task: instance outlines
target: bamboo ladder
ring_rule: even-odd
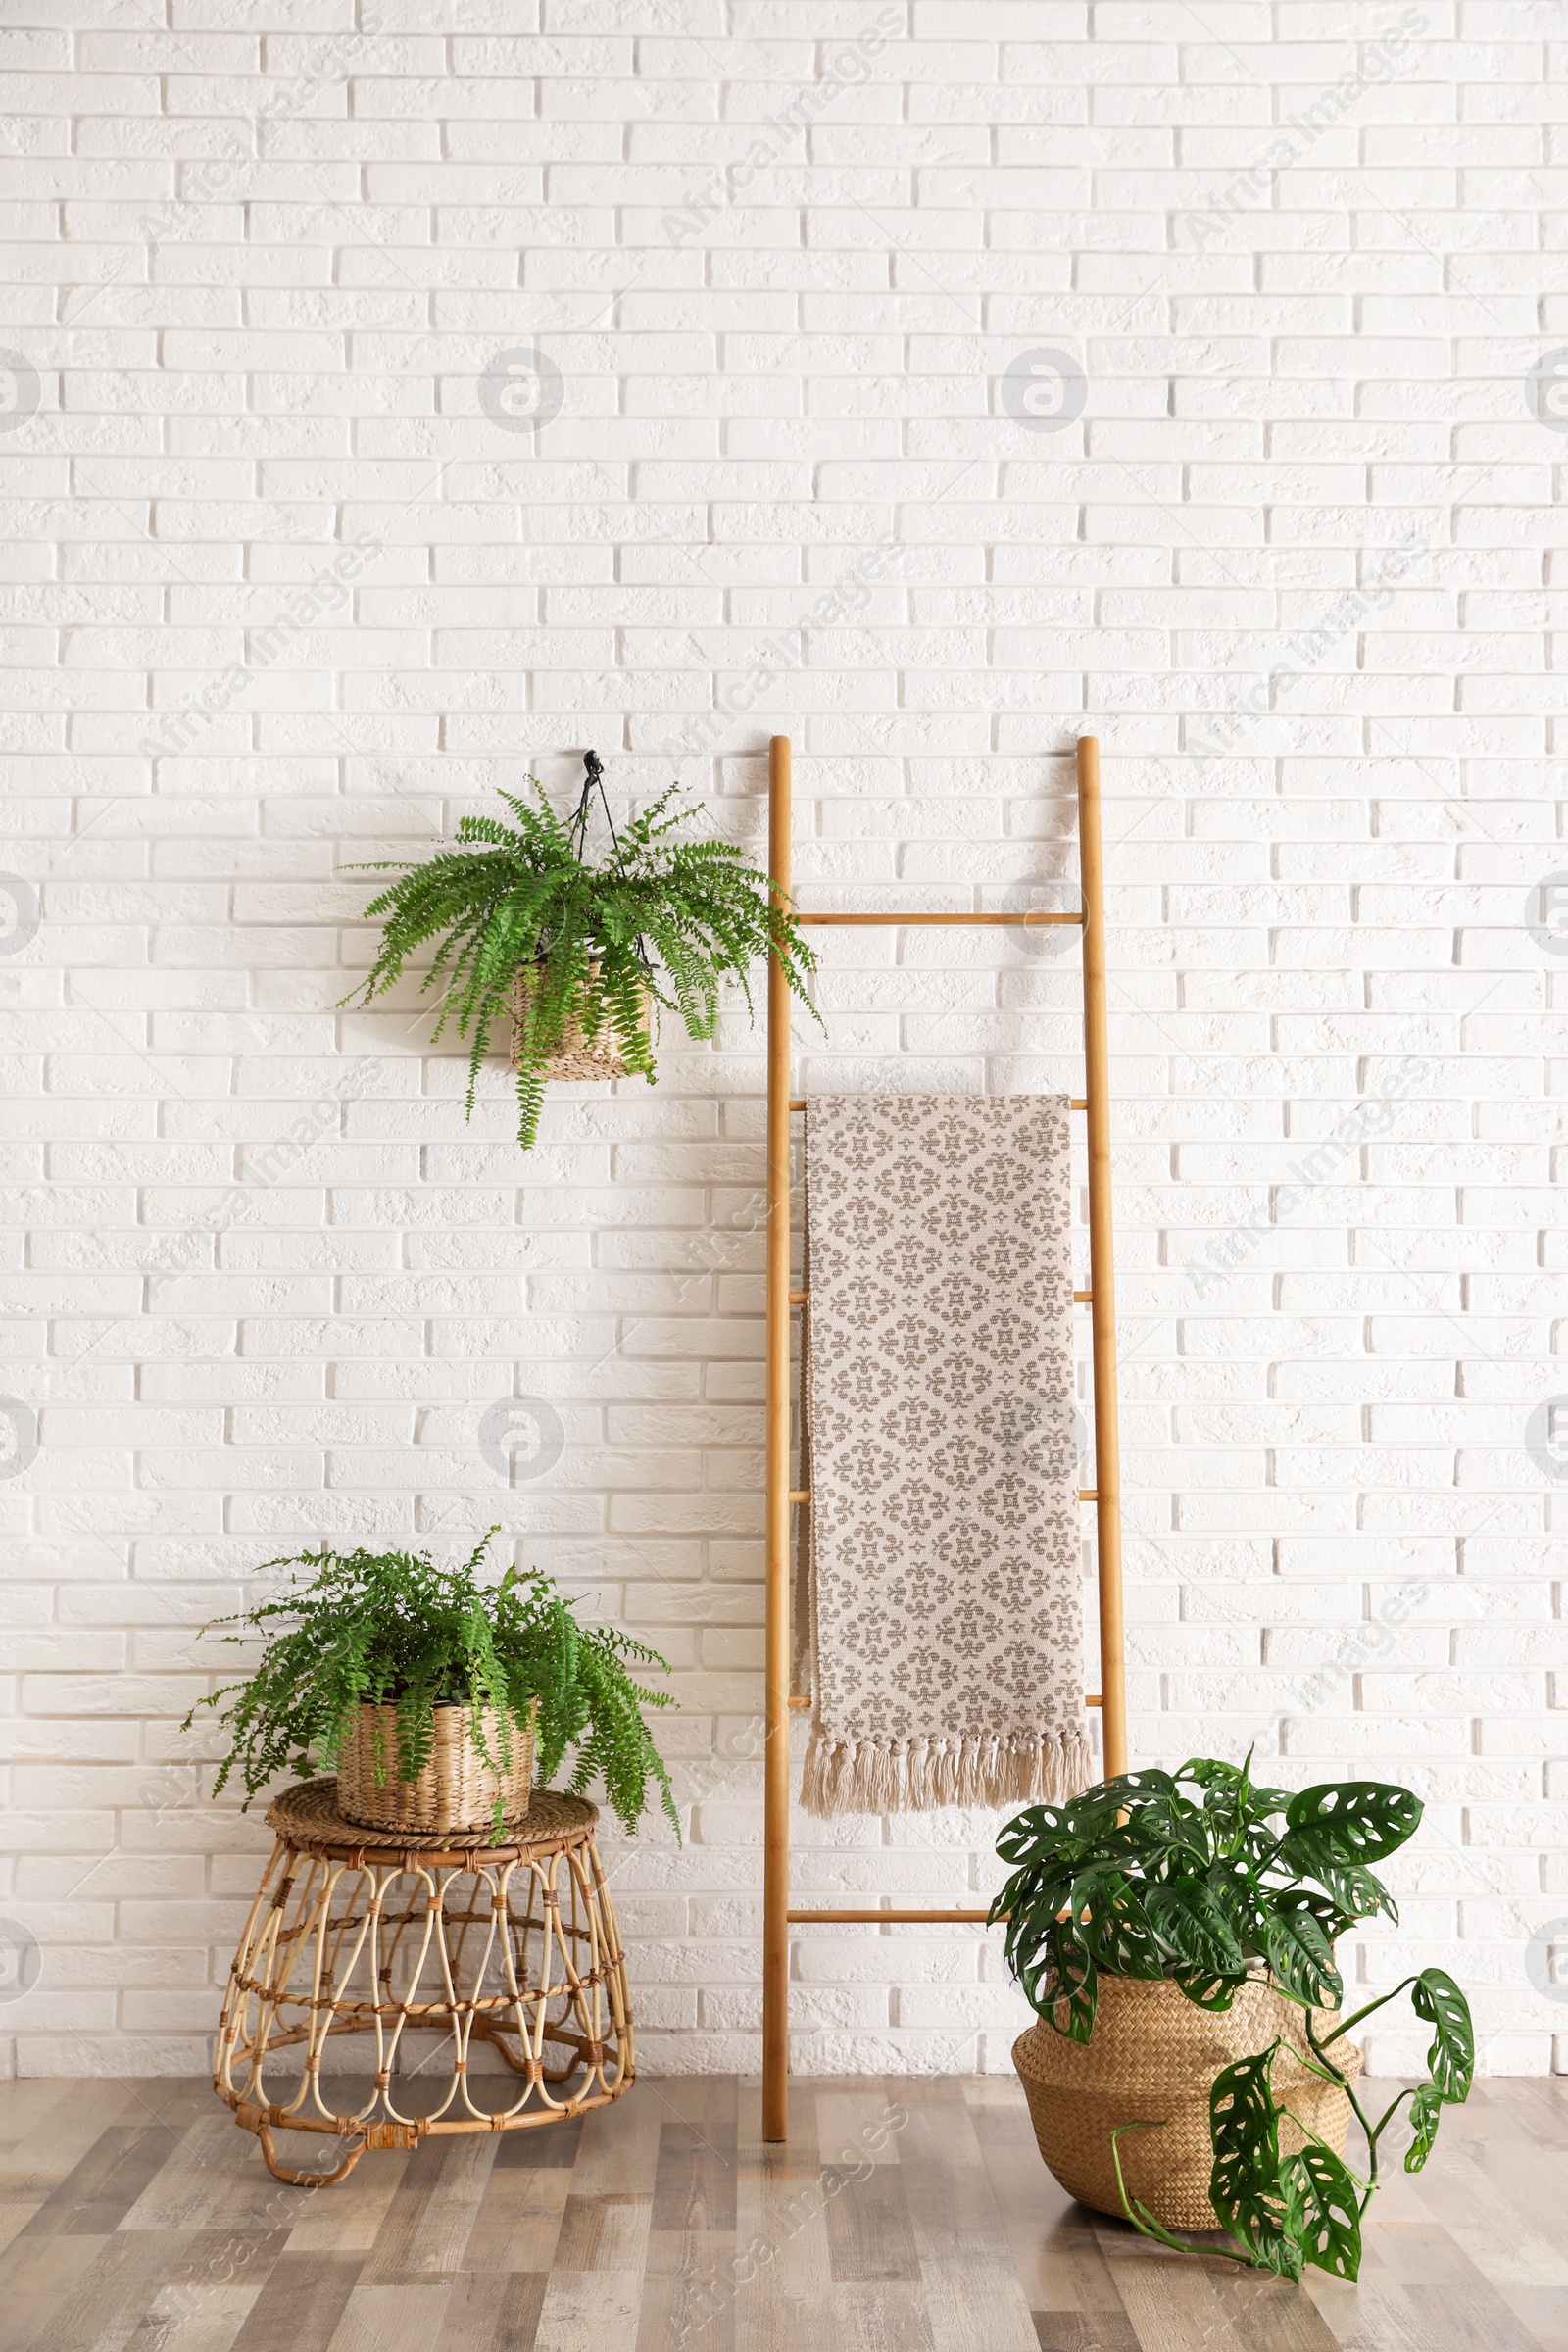
[[[791,1405],[791,1309],[806,1298],[791,1290],[791,1115],[807,1105],[790,1095],[790,997],[784,975],[770,959],[767,996],[765,1648],[763,2028],[763,2138],[787,2139],[789,1929],[793,1924],[984,1924],[986,1911],[963,1909],[790,1909],[789,1895],[790,1713],[810,1703],[790,1691],[790,1510],[795,1503],[809,1507],[809,1493],[790,1488]],[[797,913],[802,924],[846,926],[1082,925],[1086,1092],[1071,1107],[1087,1113],[1091,1289],[1073,1296],[1091,1307],[1097,1485],[1079,1497],[1096,1504],[1102,1690],[1085,1701],[1102,1709],[1104,1769],[1107,1778],[1127,1770],[1127,1758],[1111,1202],[1102,862],[1098,739],[1083,736],[1076,746],[1082,911]],[[792,862],[791,741],[774,735],[769,750],[769,872],[774,886],[789,894]]]

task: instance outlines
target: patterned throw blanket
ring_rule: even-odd
[[[1086,1728],[1073,1353],[1068,1098],[1038,1096],[817,1098],[807,1110],[807,1285],[803,1375],[803,1482],[813,1497],[803,1511],[797,1569],[797,1670],[814,1701],[802,1802],[818,1816],[1067,1797],[1094,1778]]]

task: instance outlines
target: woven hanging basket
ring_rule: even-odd
[[[469,1708],[457,1704],[436,1706],[431,1753],[416,1780],[398,1780],[398,1706],[365,1702],[338,1758],[337,1805],[344,1818],[364,1827],[425,1833],[493,1828],[497,1796],[505,1819],[514,1819],[528,1812],[534,1761],[534,1735],[511,1723],[511,1768],[497,1772],[472,1743]],[[501,1721],[496,1710],[481,1711],[484,1740],[493,1757],[503,1754]],[[385,1777],[379,1787],[375,1781],[378,1753]]]
[[[606,1026],[590,1041],[575,1011],[567,1016],[561,1049],[540,1065],[541,1075],[550,1080],[573,1082],[599,1082],[628,1076],[627,1066],[614,1045],[612,1033]],[[538,989],[542,965],[530,964],[518,968],[514,984],[513,1068],[519,1068],[524,1010]],[[601,965],[596,961],[589,964],[586,987],[597,983]],[[646,1032],[649,1018],[649,993],[644,988],[642,1025]]]
[[[1228,2012],[1207,2012],[1188,2000],[1174,1982],[1101,1975],[1094,2032],[1088,2045],[1067,2040],[1042,2020],[1018,2037],[1011,2054],[1025,2090],[1038,2145],[1046,2165],[1067,2193],[1096,2210],[1125,2218],[1112,2159],[1111,2132],[1122,2123],[1149,2122],[1161,2129],[1126,2132],[1117,2143],[1128,2192],[1169,2230],[1212,2230],[1219,2227],[1207,2194],[1212,2159],[1208,2093],[1222,2067],[1266,2048],[1278,2034],[1304,2049],[1304,2012],[1258,1978],[1241,1989]],[[1275,2057],[1272,2079],[1276,2102],[1290,2107],[1338,2153],[1343,2154],[1351,2111],[1346,2093],[1310,2073],[1287,2050]],[[1344,2040],[1335,2046],[1335,2062],[1354,2080],[1363,2063],[1358,2048]],[[1281,2153],[1295,2153],[1305,2143],[1303,2133],[1287,2119],[1280,2127]],[[1338,2011],[1316,2013],[1319,2041],[1338,2025]]]

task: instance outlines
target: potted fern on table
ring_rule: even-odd
[[[671,1695],[643,1687],[631,1670],[666,1666],[658,1653],[618,1629],[584,1626],[542,1571],[509,1568],[497,1585],[477,1576],[494,1529],[466,1562],[448,1567],[400,1551],[309,1552],[264,1565],[290,1574],[289,1590],[214,1625],[238,1627],[228,1642],[263,1636],[263,1655],[252,1673],[200,1700],[183,1722],[190,1729],[200,1707],[216,1712],[232,1740],[213,1794],[238,1772],[250,1799],[282,1771],[337,1773],[337,1811],[361,1826],[433,1833],[490,1827],[499,1839],[505,1821],[526,1815],[535,1773],[545,1782],[575,1752],[567,1793],[579,1794],[598,1777],[625,1829],[635,1831],[653,1786],[679,1835],[668,1772],[649,1733],[643,1710],[668,1707]]]
[[[731,842],[677,838],[682,822],[675,785],[616,831],[596,755],[587,752],[582,792],[570,820],[562,821],[535,778],[533,802],[501,793],[509,816],[465,816],[458,826],[458,845],[410,869],[368,904],[367,918],[384,918],[383,943],[357,998],[367,1003],[395,984],[411,959],[433,940],[439,944],[421,988],[443,995],[436,1039],[451,1018],[469,1046],[468,1113],[493,1029],[511,1027],[522,1148],[535,1144],[546,1080],[656,1075],[649,1026],[650,1004],[677,1015],[694,1041],[714,1036],[721,984],[738,981],[751,1011],[750,969],[760,956],[772,956],[804,1004],[806,975],[815,966],[782,893]],[[587,833],[596,795],[608,829],[608,854],[597,862],[587,855]]]

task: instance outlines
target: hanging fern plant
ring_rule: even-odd
[[[470,1049],[466,1108],[471,1116],[479,1071],[497,1024],[513,1024],[520,1145],[534,1145],[550,1064],[570,1045],[612,1043],[626,1073],[656,1078],[647,1018],[649,1001],[679,1017],[694,1041],[714,1036],[722,982],[738,981],[753,1011],[749,972],[760,956],[770,955],[808,1010],[804,978],[815,965],[782,892],[730,842],[674,838],[683,821],[674,785],[617,834],[603,787],[601,761],[589,751],[581,796],[570,819],[563,823],[534,778],[534,803],[503,793],[507,817],[469,816],[460,820],[457,846],[411,869],[368,904],[367,918],[384,918],[382,946],[368,979],[347,1001],[368,1002],[397,983],[410,959],[433,940],[440,944],[421,987],[443,995],[436,1039],[451,1018]],[[596,795],[609,831],[609,854],[597,864],[584,854]]]

